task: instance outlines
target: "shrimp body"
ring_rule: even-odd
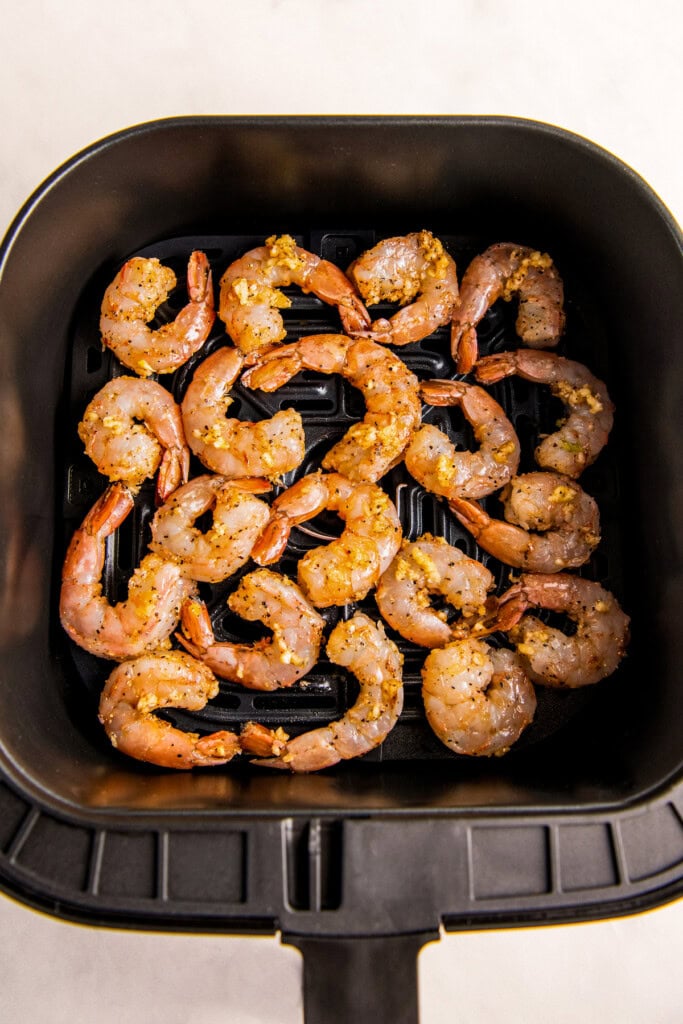
[[[493,519],[475,502],[457,498],[450,500],[449,506],[459,520],[473,535],[482,548],[506,564],[534,572],[553,573],[580,566],[587,562],[600,540],[600,522],[597,502],[569,477],[551,472],[534,472],[514,477],[500,494],[504,507],[505,521]]]
[[[305,438],[300,414],[291,409],[280,411],[271,418],[256,422],[247,422],[225,416],[231,402],[230,391],[242,368],[243,358],[235,348],[221,348],[202,362],[195,371],[181,406],[183,424],[190,448],[207,468],[227,478],[263,477],[275,479],[297,467],[305,456]]]
[[[153,373],[171,373],[186,362],[206,342],[215,318],[211,270],[205,254],[196,250],[190,257],[187,275],[189,302],[172,322],[154,330],[148,326],[160,304],[166,300],[176,284],[176,277],[171,269],[162,265],[159,260],[136,257],[127,261],[106,290],[101,308],[100,328],[104,344],[110,348],[122,363],[141,377],[147,377]]]
[[[500,298],[509,301],[515,293],[519,293],[519,306],[516,329],[524,344],[533,348],[547,348],[556,346],[564,327],[563,284],[549,256],[529,248],[508,243],[500,243],[492,246],[472,261],[463,277],[459,305],[455,308],[451,330],[451,349],[459,373],[469,373],[477,360],[477,342],[476,327],[490,306]]]
[[[291,579],[266,569],[259,569],[245,576],[227,601],[231,611],[250,621],[259,621],[272,630],[273,636],[250,645],[216,641],[209,614],[203,602],[188,599],[182,610],[183,635],[178,634],[178,638],[190,653],[208,665],[216,675],[255,690],[271,690],[292,685],[314,667],[317,662],[325,623]]]
[[[533,719],[536,708],[536,697],[533,685],[523,670],[517,656],[509,650],[493,648],[480,639],[463,639],[431,651],[425,661],[422,671],[422,690],[427,720],[438,738],[455,753],[485,756],[505,754]]]
[[[154,710],[170,707],[199,711],[218,693],[218,683],[209,668],[178,650],[141,656],[117,666],[105,682],[99,705],[99,719],[114,747],[122,753],[143,761],[170,768],[185,769],[224,764],[241,751],[238,735],[227,731],[221,731],[201,737],[197,733],[185,732],[156,717]]]
[[[463,382],[434,380],[425,382],[420,386],[423,398],[432,405],[458,405],[473,428],[475,437],[480,446],[476,451],[457,451],[451,439],[434,425],[425,424],[415,434],[405,453],[405,465],[413,477],[429,491],[450,499],[455,497],[478,498],[493,492],[508,482],[518,468],[520,456],[520,445],[514,428],[499,404],[484,389]]]
[[[339,373],[362,392],[368,410],[362,422],[353,425],[341,440],[327,453],[322,462],[323,468],[336,470],[354,481],[375,482],[400,460],[402,453],[420,422],[421,410],[417,379],[394,353],[366,339],[353,340],[343,335],[314,335],[292,344],[280,347],[267,354],[243,375],[242,384],[266,391],[275,391],[304,368],[327,374]]]
[[[145,479],[154,475],[158,468],[157,497],[162,501],[188,478],[190,453],[186,443],[179,409],[169,392],[156,382],[122,375],[109,381],[91,400],[78,427],[78,433],[87,453],[102,474],[111,480],[123,482],[133,491],[137,491]]]
[[[403,307],[389,319],[380,319],[373,322],[371,328],[359,333],[379,342],[400,346],[421,340],[449,322],[458,301],[458,285],[455,263],[439,241],[428,231],[424,230],[413,234],[385,239],[363,254],[348,268],[347,273],[357,287],[366,304],[370,306],[382,301],[400,303]]]
[[[341,719],[290,739],[254,723],[247,724],[240,735],[243,749],[262,756],[272,752],[277,755],[253,762],[260,765],[299,772],[311,772],[332,766],[340,761],[364,755],[382,743],[397,721],[403,707],[402,657],[394,643],[387,638],[382,625],[357,612],[350,620],[341,622],[333,630],[327,643],[327,656],[333,663],[347,668],[359,680],[360,692],[356,701]]]
[[[102,593],[101,577],[104,565],[106,540],[124,520],[134,505],[129,491],[122,484],[112,484],[94,505],[72,537],[63,566],[60,600],[60,618],[64,628],[72,640],[89,652],[100,657],[120,660],[132,658],[168,646],[168,639],[179,621],[182,601],[195,593],[195,584],[184,576],[180,567],[154,554],[147,555],[136,569],[129,583],[127,600],[112,606]]]
[[[553,394],[563,402],[567,416],[559,430],[545,437],[535,450],[535,458],[540,466],[577,479],[587,466],[593,463],[606,443],[613,424],[614,407],[604,383],[596,378],[584,365],[552,353],[523,349],[485,357],[478,362],[475,371],[478,380],[490,384],[515,374],[528,381],[549,385]]]
[[[451,546],[442,538],[425,534],[413,543],[404,541],[400,550],[380,580],[375,595],[378,607],[384,619],[406,639],[426,647],[440,647],[450,642],[457,633],[451,624],[447,622],[445,613],[436,611],[431,605],[429,595],[439,594],[464,615],[483,614],[488,592],[493,584],[493,576],[483,565]]]
[[[286,332],[280,310],[291,306],[291,301],[279,289],[294,284],[337,307],[345,331],[358,330],[370,324],[370,319],[352,284],[339,268],[296,245],[290,235],[273,236],[266,240],[265,245],[251,250],[230,265],[222,276],[220,284],[219,314],[233,342],[245,354],[277,344],[285,338]]]

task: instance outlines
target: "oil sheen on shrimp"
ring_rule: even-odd
[[[536,708],[536,695],[532,684],[522,668],[518,657],[509,650],[495,649],[480,639],[462,639],[430,652],[422,668],[423,696],[427,720],[438,738],[455,753],[480,756],[501,755],[506,753],[533,719]]]
[[[305,437],[300,414],[291,409],[279,411],[271,418],[256,422],[247,422],[225,416],[231,402],[230,391],[242,368],[243,358],[235,348],[221,348],[202,362],[195,371],[181,406],[183,424],[190,447],[206,468],[227,478],[263,477],[273,480],[294,469],[302,462],[305,452]]]
[[[332,663],[346,667],[356,678],[360,686],[358,698],[341,719],[291,739],[281,730],[274,731],[255,723],[248,723],[241,732],[242,749],[264,759],[253,762],[260,765],[299,772],[312,772],[332,766],[340,761],[364,755],[382,743],[395,725],[403,707],[402,657],[394,643],[387,638],[382,624],[374,622],[364,614],[357,612],[350,620],[341,622],[333,630],[327,643],[327,655]]]
[[[251,250],[230,265],[221,278],[220,287],[219,314],[234,344],[244,353],[250,353],[279,343],[287,336],[280,310],[290,306],[292,301],[279,289],[291,285],[296,285],[337,308],[345,331],[359,330],[369,325],[370,319],[352,284],[339,268],[296,245],[295,240],[290,235],[272,236],[266,240],[265,245]]]
[[[201,710],[218,692],[218,682],[207,667],[184,653],[175,651],[144,655],[117,666],[105,682],[99,705],[99,718],[113,746],[122,753],[137,759],[169,768],[186,769],[224,764],[241,752],[239,737],[231,731],[221,731],[202,736],[196,733],[183,731],[156,716],[153,711],[164,708],[182,708],[194,711]]]
[[[363,254],[348,267],[347,274],[356,285],[368,307],[381,302],[401,303],[402,308],[388,319],[379,319],[373,322],[369,331],[363,329],[362,334],[379,342],[400,346],[421,340],[449,322],[458,301],[458,287],[456,265],[439,240],[426,230],[411,234],[385,239]]]
[[[153,373],[170,373],[182,365],[204,344],[210,333],[215,317],[211,269],[204,253],[195,250],[190,257],[187,274],[189,301],[173,321],[154,330],[148,326],[158,308],[167,298],[176,285],[176,277],[171,269],[161,264],[158,259],[135,257],[127,261],[106,290],[101,308],[100,328],[104,344],[110,348],[122,363],[141,377],[147,377]]]
[[[184,602],[182,612],[182,633],[177,637],[189,652],[209,666],[215,674],[251,689],[267,691],[290,686],[309,672],[317,662],[325,623],[292,580],[266,569],[259,569],[245,576],[227,601],[231,611],[250,621],[259,621],[272,630],[272,637],[249,644],[216,641],[208,611],[203,602],[193,599]]]
[[[476,327],[490,306],[498,299],[510,300],[515,293],[519,294],[519,307],[516,330],[525,345],[534,348],[548,348],[556,346],[564,327],[563,285],[550,256],[523,246],[500,242],[492,246],[472,261],[463,277],[459,304],[454,311],[451,332],[451,349],[459,373],[469,373],[476,362],[478,349]]]
[[[323,468],[336,470],[354,481],[375,482],[399,461],[421,418],[421,406],[417,379],[393,352],[368,340],[353,340],[343,335],[314,335],[292,344],[282,346],[267,354],[242,376],[241,382],[246,386],[274,392],[303,369],[314,370],[326,374],[339,373],[363,394],[368,410],[362,422],[353,425],[339,442],[327,453],[322,462]]]

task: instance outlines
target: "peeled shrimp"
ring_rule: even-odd
[[[251,553],[257,564],[265,565],[276,561],[283,553],[293,526],[313,518],[325,509],[336,512],[345,522],[345,528],[340,537],[325,546],[308,551],[298,564],[298,583],[308,598],[316,607],[326,607],[360,600],[367,595],[390,564],[400,545],[402,532],[396,508],[382,489],[375,484],[355,484],[339,474],[314,473],[304,477],[284,492],[273,502],[271,520]]]
[[[549,256],[529,248],[507,243],[501,243],[492,246],[472,261],[463,277],[459,304],[454,311],[451,332],[451,349],[459,373],[469,373],[477,360],[477,342],[476,327],[490,306],[500,298],[509,301],[515,292],[519,293],[520,302],[516,326],[517,333],[525,344],[533,348],[547,348],[556,346],[564,326],[563,296],[563,284]]]
[[[535,572],[554,573],[564,569],[578,567],[587,562],[600,540],[600,523],[598,506],[594,499],[569,477],[550,472],[534,472],[514,477],[499,496],[504,504],[505,521],[493,519],[475,502],[457,498],[451,500],[448,504],[459,520],[472,534],[482,548],[506,564]]]
[[[488,592],[493,584],[493,576],[483,565],[451,546],[442,538],[425,534],[414,542],[404,541],[401,549],[379,581],[375,596],[378,607],[384,619],[406,639],[426,647],[442,647],[459,634],[452,624],[446,621],[446,613],[435,610],[430,603],[429,594],[440,594],[456,609],[466,616],[484,613]]]
[[[501,755],[507,752],[533,718],[536,708],[536,697],[533,685],[523,670],[517,656],[509,650],[493,648],[480,639],[462,639],[430,652],[422,668],[423,696],[427,720],[438,738],[455,753],[470,755]]]
[[[280,730],[273,731],[255,723],[249,723],[243,728],[240,739],[243,749],[265,759],[253,762],[260,765],[299,772],[316,771],[334,765],[340,761],[364,755],[382,743],[397,721],[403,707],[402,657],[394,643],[387,638],[381,623],[375,623],[365,615],[357,612],[350,620],[339,623],[331,633],[327,646],[327,656],[333,663],[348,668],[360,683],[360,693],[355,703],[342,718],[327,725],[290,739]]]
[[[564,403],[567,416],[559,430],[545,437],[535,451],[536,462],[543,467],[577,478],[587,466],[593,463],[606,443],[613,424],[614,407],[603,382],[599,380],[582,364],[551,353],[524,349],[513,352],[506,352],[486,357],[478,362],[475,371],[478,380],[489,384],[515,374],[529,381],[550,385],[552,393]]]
[[[370,319],[352,284],[339,268],[296,245],[295,240],[289,235],[273,236],[267,239],[264,246],[253,249],[231,264],[221,278],[220,287],[219,314],[232,340],[242,352],[247,353],[277,344],[285,338],[286,330],[279,310],[291,306],[291,301],[278,289],[294,284],[337,307],[345,331],[359,330],[369,325]]]
[[[123,364],[143,378],[155,373],[171,373],[186,362],[206,342],[215,318],[211,270],[205,254],[195,250],[190,257],[187,274],[188,291],[190,300],[173,321],[154,330],[148,326],[160,304],[166,300],[176,284],[175,273],[156,259],[135,257],[127,261],[106,290],[101,308],[100,328],[104,342]]]
[[[123,376],[109,381],[91,400],[78,427],[78,433],[87,453],[101,473],[113,481],[121,481],[134,491],[138,490],[143,481],[159,470],[157,482],[157,498],[162,501],[188,478],[190,453],[186,443],[179,409],[169,392],[156,382]]]
[[[274,392],[304,368],[328,374],[339,373],[361,391],[366,402],[367,412],[362,422],[353,425],[322,461],[323,468],[336,470],[354,481],[375,482],[398,461],[421,419],[421,404],[418,391],[418,380],[394,353],[368,340],[353,340],[343,335],[312,335],[298,342],[278,348],[267,354],[242,376],[241,382],[246,386]]]
[[[178,650],[145,655],[117,666],[106,681],[99,703],[99,719],[114,747],[121,752],[137,759],[169,768],[185,769],[225,764],[241,751],[238,735],[231,732],[221,731],[201,737],[196,733],[184,732],[152,714],[155,710],[168,707],[183,708],[194,711],[201,710],[218,692],[218,683],[209,668]]]
[[[501,406],[482,388],[457,381],[425,381],[421,386],[422,397],[432,405],[459,405],[462,412],[474,429],[474,435],[480,446],[477,451],[457,451],[451,439],[438,428],[430,424],[423,425],[415,434],[405,453],[405,464],[412,476],[430,492],[449,498],[457,497],[478,498],[491,493],[504,485],[515,473],[519,465],[520,447],[516,433]]]
[[[347,271],[368,306],[384,301],[400,303],[403,307],[389,319],[380,319],[373,322],[369,331],[363,330],[359,333],[379,342],[400,346],[421,340],[449,322],[458,301],[458,285],[455,263],[443,247],[442,243],[428,231],[424,230],[409,235],[384,239],[353,262]]]
[[[242,368],[243,358],[234,348],[221,348],[202,362],[195,371],[181,406],[183,423],[190,448],[207,468],[227,478],[262,477],[276,479],[300,465],[305,453],[305,438],[300,414],[290,409],[277,412],[272,418],[256,422],[246,422],[226,417],[226,411],[231,403],[230,391]]]
[[[228,600],[229,609],[246,620],[263,622],[273,633],[272,637],[250,645],[216,641],[208,611],[203,602],[192,599],[185,602],[182,611],[182,626],[184,635],[178,634],[178,638],[190,653],[210,667],[219,676],[256,690],[270,690],[290,686],[305,675],[317,662],[325,623],[291,579],[265,569],[259,569],[245,576]]]

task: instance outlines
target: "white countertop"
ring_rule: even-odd
[[[355,0],[251,0],[243,5],[211,0],[195,5],[119,0],[110,13],[83,0],[65,6],[28,0],[2,10],[3,59],[0,63],[0,234],[39,181],[77,150],[117,129],[162,116],[207,113],[509,114],[547,121],[584,135],[615,153],[645,177],[679,221],[683,216],[683,146],[680,129],[682,10],[679,0],[550,3],[484,0],[372,3]],[[301,1024],[300,954],[269,939],[148,934],[83,928],[48,919],[0,896],[0,1003],[6,1021],[60,1024],[80,1019],[105,1024],[215,1024],[219,1022]],[[572,1024],[619,1020],[620,1024],[673,1024],[683,1018],[683,984],[679,958],[683,937],[683,901],[639,916],[594,924],[447,935],[421,953],[419,967],[421,1024],[441,1024],[455,1020]]]

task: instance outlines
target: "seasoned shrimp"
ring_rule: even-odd
[[[287,334],[279,310],[290,306],[291,302],[279,289],[294,284],[337,308],[345,331],[359,330],[369,325],[370,319],[352,284],[339,268],[296,245],[295,240],[290,235],[267,238],[264,246],[253,249],[231,264],[222,276],[220,284],[219,314],[232,340],[244,354],[280,343]]]
[[[449,498],[455,497],[478,498],[491,493],[504,485],[517,472],[520,456],[520,445],[514,429],[500,405],[484,389],[463,382],[435,380],[424,382],[421,387],[423,398],[432,405],[459,405],[462,412],[473,428],[475,437],[481,447],[476,451],[457,451],[451,439],[434,425],[425,424],[415,434],[405,453],[405,464],[412,476],[430,492]]]
[[[181,617],[183,633],[176,635],[188,651],[207,665],[219,676],[257,690],[270,690],[290,686],[305,675],[317,662],[325,623],[291,579],[266,569],[259,569],[245,576],[227,601],[231,611],[250,621],[260,621],[272,631],[273,636],[250,645],[216,641],[208,611],[203,602],[191,599],[184,603]]]
[[[187,274],[189,301],[173,321],[154,330],[148,326],[160,305],[166,300],[176,284],[175,273],[156,259],[135,257],[127,261],[106,290],[101,308],[100,328],[104,344],[109,347],[123,364],[143,378],[155,373],[171,373],[186,362],[204,343],[208,337],[215,318],[212,278],[209,263],[204,253],[195,250],[190,257]]]
[[[274,480],[298,466],[305,455],[305,437],[300,414],[291,409],[279,411],[271,418],[256,422],[246,422],[226,417],[226,411],[231,403],[230,391],[242,368],[243,358],[234,348],[221,348],[202,362],[195,371],[181,406],[183,423],[190,448],[207,468],[227,478],[264,477]]]
[[[169,651],[142,656],[117,666],[105,682],[99,705],[99,719],[114,747],[122,753],[143,761],[169,768],[186,769],[224,764],[241,752],[239,737],[232,732],[220,731],[205,736],[180,730],[153,714],[155,710],[169,707],[200,711],[218,692],[218,684],[212,672],[204,665],[182,652]]]
[[[491,756],[505,754],[533,719],[537,704],[534,688],[521,666],[519,658],[509,650],[493,648],[480,639],[462,639],[430,652],[422,667],[423,695],[427,720],[438,738],[450,749],[459,754]]]
[[[526,349],[487,356],[478,362],[475,371],[478,380],[489,384],[515,374],[529,381],[550,385],[552,393],[564,403],[567,416],[559,430],[545,437],[535,451],[536,462],[543,467],[577,478],[587,466],[593,463],[606,443],[613,424],[614,407],[603,382],[599,380],[583,365],[555,354]]]
[[[498,614],[499,626],[509,632],[509,636],[516,646],[526,672],[534,682],[548,686],[575,688],[595,683],[612,674],[625,654],[629,638],[629,617],[623,612],[614,596],[597,582],[568,574],[525,574],[501,597]],[[566,614],[576,625],[576,632],[571,637],[524,612],[534,607]]]
[[[327,646],[327,657],[335,664],[348,668],[360,683],[360,693],[355,703],[342,718],[327,725],[290,739],[280,730],[273,731],[255,723],[249,723],[243,728],[240,739],[243,749],[266,759],[253,762],[260,765],[299,772],[311,772],[332,766],[340,761],[364,755],[382,743],[397,721],[403,707],[402,657],[394,643],[387,638],[381,623],[375,623],[363,613],[356,613],[350,620],[339,623],[331,633]]]
[[[477,360],[477,342],[476,327],[490,306],[500,298],[508,302],[517,291],[520,299],[516,327],[517,333],[526,345],[533,348],[548,348],[556,346],[564,327],[563,284],[549,255],[525,247],[501,242],[492,246],[472,261],[463,277],[459,304],[454,310],[451,332],[451,349],[459,373],[469,373]]]
[[[362,422],[353,425],[322,461],[323,468],[336,470],[354,481],[375,482],[398,461],[421,419],[421,404],[418,391],[418,380],[394,353],[368,340],[353,340],[343,335],[314,335],[292,344],[280,347],[267,354],[241,377],[241,382],[246,386],[274,392],[304,368],[327,374],[339,373],[361,391],[366,402],[367,412]]]
[[[146,478],[153,476],[158,468],[157,497],[161,502],[174,490],[188,479],[190,454],[186,442],[179,408],[168,391],[156,382],[124,376],[109,381],[91,400],[78,427],[78,433],[88,455],[94,462],[100,472],[111,480],[122,482],[136,492]]]
[[[204,475],[195,478],[175,491],[163,506],[157,510],[152,525],[152,539],[150,549],[165,558],[178,561],[187,577],[197,581],[215,583],[225,580],[247,562],[255,543],[270,517],[270,507],[255,496],[270,489],[270,483],[260,480],[230,481],[221,476]],[[212,511],[212,525],[203,532],[195,524],[198,517]]]
[[[514,477],[499,495],[504,505],[505,521],[493,519],[475,502],[457,498],[451,500],[448,504],[459,520],[473,535],[481,547],[505,564],[535,572],[554,573],[567,568],[576,568],[587,562],[600,540],[600,522],[597,502],[569,477],[550,472],[534,472]]]
[[[308,551],[298,564],[298,582],[308,599],[319,608],[361,600],[375,585],[394,557],[400,545],[402,532],[396,508],[382,489],[375,484],[355,484],[340,474],[315,473],[304,477],[280,495],[273,503],[270,522],[251,553],[257,564],[268,565],[281,557],[293,526],[311,519],[325,509],[336,512],[346,524],[341,536],[327,545]]]
[[[414,542],[404,541],[401,549],[379,581],[375,596],[378,607],[384,619],[405,638],[426,647],[442,647],[458,635],[457,627],[447,621],[446,613],[432,608],[429,598],[429,594],[439,594],[466,617],[476,614],[483,615],[486,609],[487,593],[493,585],[493,576],[482,564],[470,558],[457,548],[451,546],[442,538],[425,534]]]
[[[178,623],[183,600],[195,594],[195,584],[184,577],[181,567],[154,554],[147,555],[136,569],[129,583],[127,601],[112,605],[102,593],[101,577],[104,566],[106,541],[122,523],[133,506],[133,499],[128,489],[119,483],[110,486],[95,504],[72,537],[63,567],[60,600],[60,618],[64,628],[72,640],[89,652],[100,657],[121,660],[131,658],[168,646],[168,639]]]

